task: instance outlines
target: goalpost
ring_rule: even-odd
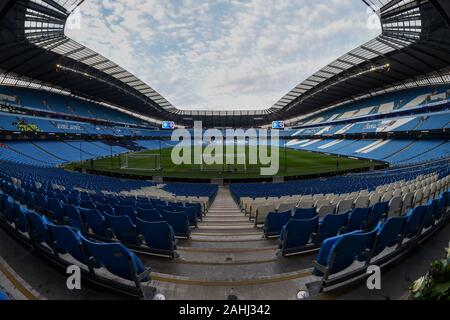
[[[141,171],[159,171],[162,169],[161,160],[161,153],[124,153],[126,154],[121,154],[120,159],[120,168],[125,169]]]

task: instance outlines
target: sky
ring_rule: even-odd
[[[87,0],[80,6],[81,22],[77,27],[65,29],[68,36],[108,58],[135,75],[161,94],[179,109],[225,110],[268,109],[288,92],[308,77],[340,56],[378,35],[379,31],[368,27],[369,11],[362,1],[356,0]]]

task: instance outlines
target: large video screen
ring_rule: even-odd
[[[273,121],[272,124],[272,129],[283,129],[285,128],[285,124],[284,121]]]
[[[175,125],[173,121],[163,121],[162,124],[162,129],[171,130],[173,130],[175,127]]]

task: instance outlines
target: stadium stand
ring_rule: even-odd
[[[0,70],[10,70],[0,76],[0,230],[22,245],[25,259],[39,258],[59,271],[75,264],[81,268],[83,280],[117,294],[152,299],[157,289],[177,298],[183,295],[212,299],[238,284],[246,298],[291,297],[284,293],[319,282],[319,294],[364,277],[368,265],[395,266],[399,259],[417,252],[422,243],[447,226],[450,219],[450,130],[448,48],[436,42],[450,32],[439,11],[431,1],[386,1],[379,14],[390,21],[406,21],[405,25],[423,26],[427,37],[417,37],[417,29],[394,31],[385,26],[382,35],[333,62],[291,91],[270,109],[261,111],[179,111],[153,89],[114,63],[61,34],[46,38],[49,43],[43,48],[41,38],[34,39],[33,34],[49,35],[47,30],[30,29],[28,20],[11,25],[23,8],[56,14],[63,22],[65,9],[73,1],[31,1],[15,2],[0,18],[3,28],[12,31],[0,39],[8,50],[0,49]],[[207,169],[200,168],[204,178],[189,177],[195,168],[186,168],[186,178],[173,177],[162,170],[129,169],[122,166],[122,160],[137,152],[162,157],[162,149],[173,147],[172,130],[161,130],[161,122],[170,120],[192,133],[193,121],[203,121],[205,126],[222,132],[227,128],[270,128],[271,121],[284,120],[287,129],[280,131],[280,149],[305,151],[332,159],[332,170],[315,173],[307,177],[289,176],[289,171],[248,182],[243,173],[222,168],[211,178]],[[367,162],[368,167],[339,171],[340,159]],[[93,162],[110,159],[111,170],[100,171]],[[43,14],[39,19],[57,25],[59,20]],[[416,42],[421,49],[422,59],[414,59]],[[235,175],[237,179],[225,179],[225,174]],[[418,14],[405,15],[410,9]],[[9,298],[0,292],[0,300]],[[70,58],[71,67],[63,65]],[[398,13],[388,11],[392,5]],[[113,169],[113,161],[121,163]]]

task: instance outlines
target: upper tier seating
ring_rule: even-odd
[[[62,95],[46,92],[44,99],[41,91],[22,88],[4,87],[0,87],[0,93],[10,96],[16,96],[16,103],[24,107],[32,109],[42,110],[50,112],[82,117],[100,120],[104,120],[113,122],[144,125],[148,125],[144,121],[122,112],[98,104]],[[8,103],[12,101],[4,101]]]
[[[428,103],[434,103],[440,101],[445,101],[449,96],[449,89],[446,87],[439,87],[437,88],[428,88],[414,89],[396,93],[387,94],[383,96],[369,99],[361,102],[353,103],[349,105],[341,106],[335,109],[325,111],[305,119],[298,125],[311,125],[339,120],[352,119],[369,115],[378,114],[384,114],[399,110],[408,110],[422,105]]]

